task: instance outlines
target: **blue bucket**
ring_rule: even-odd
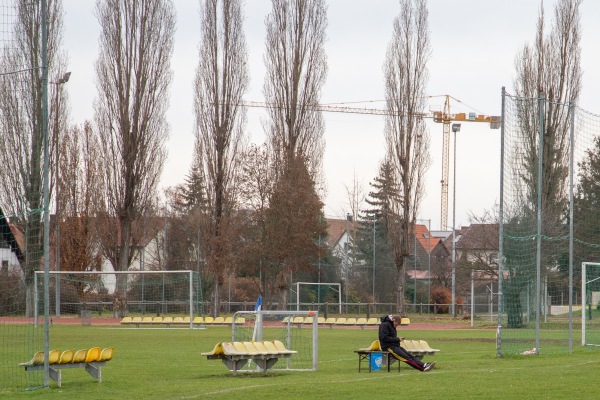
[[[371,369],[372,371],[376,371],[381,370],[383,361],[383,355],[381,354],[370,354],[370,359]]]

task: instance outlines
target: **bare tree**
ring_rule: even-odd
[[[266,99],[274,106],[268,110],[269,119],[265,127],[274,153],[277,171],[283,171],[286,163],[298,156],[306,157],[309,161],[311,175],[318,183],[324,149],[324,124],[321,112],[314,109],[320,99],[320,91],[325,80],[327,71],[326,56],[324,49],[327,23],[325,0],[273,0],[272,10],[266,20],[267,31],[265,61],[267,72],[263,91]]]
[[[224,274],[233,267],[232,254],[228,254],[227,245],[233,239],[230,235],[230,223],[236,200],[235,183],[239,168],[245,118],[245,109],[241,107],[240,103],[248,85],[247,58],[247,51],[243,28],[243,15],[240,0],[206,0],[201,7],[201,39],[198,66],[195,79],[196,145],[195,157],[201,161],[203,174],[206,184],[207,205],[211,216],[207,229],[204,233],[204,239],[209,245],[207,257],[210,269],[214,275],[213,297],[213,315],[218,314],[220,302],[219,289],[223,282]]]
[[[73,271],[83,271],[89,268],[99,268],[99,262],[97,257],[95,220],[96,222],[96,212],[99,208],[98,201],[101,196],[101,189],[103,180],[100,159],[99,145],[90,122],[86,122],[80,127],[75,125],[65,133],[60,144],[60,184],[59,201],[61,205],[60,236],[60,261],[62,270]]]
[[[33,282],[33,272],[41,267],[43,228],[42,230],[43,186],[43,178],[42,85],[42,36],[41,3],[37,1],[19,0],[14,3],[16,17],[11,34],[14,40],[3,42],[0,60],[0,130],[2,134],[3,150],[0,154],[0,188],[0,204],[7,214],[17,214],[19,219],[13,219],[26,234],[26,263],[22,265],[28,286]],[[58,0],[48,0],[46,4],[47,28],[47,59],[49,67],[48,75],[53,78],[64,66],[64,56],[59,52],[62,41],[62,2]],[[58,100],[50,104],[50,115],[54,115],[56,111],[54,105],[64,100],[64,92],[56,93],[58,86],[51,85],[50,97]],[[31,303],[27,302],[29,315]]]
[[[388,235],[393,248],[394,262],[397,269],[397,304],[398,312],[405,312],[405,263],[410,253],[411,226],[415,223],[423,193],[424,175],[429,165],[429,140],[424,121],[416,116],[426,107],[426,86],[428,79],[427,62],[430,56],[430,51],[427,0],[400,0],[401,10],[399,15],[394,21],[394,28],[392,40],[388,48],[384,69],[387,107],[392,113],[386,119],[385,134],[388,159],[394,170],[395,180],[400,192],[391,206],[393,216],[388,222]]]
[[[116,270],[124,271],[129,267],[132,225],[151,205],[155,198],[155,191],[166,156],[164,145],[168,132],[165,114],[168,103],[168,90],[171,79],[170,60],[173,50],[173,39],[175,28],[175,14],[172,1],[135,0],[97,0],[97,16],[101,26],[99,54],[96,64],[98,98],[95,104],[95,115],[105,172],[106,210],[116,218],[118,226],[112,231],[120,233]]]
[[[535,41],[533,45],[525,45],[515,61],[516,68],[515,89],[518,96],[529,99],[536,99],[542,96],[548,101],[543,111],[544,125],[543,129],[544,141],[541,155],[543,160],[542,207],[545,211],[546,226],[555,225],[564,210],[566,198],[566,179],[568,175],[569,115],[567,104],[576,104],[581,91],[582,73],[580,63],[581,50],[580,45],[581,35],[579,6],[582,0],[561,0],[555,4],[553,24],[549,32],[545,33],[545,19],[543,5],[540,10]],[[525,160],[526,173],[521,175],[526,182],[528,192],[525,207],[534,211],[537,203],[537,170],[539,155],[538,142],[540,121],[537,101],[519,102],[519,122],[522,126]]]

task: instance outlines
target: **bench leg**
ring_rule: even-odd
[[[278,358],[270,358],[268,359],[255,359],[254,362],[265,372],[273,366],[278,360]]]
[[[222,361],[228,368],[228,369],[232,371],[234,376],[237,375],[237,370],[238,370],[244,367],[248,361],[247,359],[232,360],[227,358],[223,358]]]
[[[49,375],[50,379],[51,379],[58,383],[57,384],[59,388],[62,386],[61,371],[60,369],[55,369],[51,367],[49,367]]]
[[[94,378],[95,378],[100,384],[102,380],[101,371],[101,367],[97,367],[90,364],[85,364],[85,369],[88,373],[90,375]]]

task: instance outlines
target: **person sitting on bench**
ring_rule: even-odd
[[[423,372],[427,372],[434,368],[435,362],[424,363],[419,360],[412,354],[400,346],[400,342],[404,339],[397,336],[397,327],[400,323],[401,319],[400,315],[387,315],[382,317],[381,318],[381,323],[379,327],[379,337],[380,345],[382,350],[391,352],[394,357],[400,361],[404,362],[414,368]]]

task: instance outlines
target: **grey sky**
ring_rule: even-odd
[[[540,3],[536,0],[429,0],[432,55],[429,65],[429,96],[450,94],[463,102],[451,102],[451,112],[475,112],[490,115],[500,115],[502,85],[512,92],[515,57],[525,43],[533,42]],[[329,72],[322,94],[322,103],[335,103],[383,100],[384,94],[382,70],[386,49],[391,37],[393,19],[399,12],[398,0],[328,0],[328,40],[326,44]],[[348,208],[345,186],[351,185],[354,174],[368,192],[368,182],[373,179],[384,150],[383,131],[384,121],[382,116],[326,113],[326,148],[324,166],[327,183],[326,216],[343,217]],[[175,53],[172,62],[174,78],[168,116],[171,129],[168,161],[163,173],[161,188],[182,183],[190,165],[193,142],[193,78],[198,59],[199,21],[197,0],[175,0],[177,11],[177,27]],[[463,123],[457,141],[457,226],[468,224],[467,213],[491,209],[499,199],[499,130],[491,130],[483,123]],[[68,53],[71,76],[68,86],[73,124],[93,118],[93,102],[95,97],[94,74],[99,28],[94,12],[95,0],[64,0],[65,17],[64,48]],[[581,8],[583,35],[582,45],[583,91],[579,106],[600,115],[600,56],[598,50],[600,39],[600,0],[584,0]],[[271,7],[270,0],[245,0],[245,30],[249,49],[251,82],[247,100],[265,101],[262,94],[264,71],[264,20]],[[440,224],[441,158],[442,125],[429,122],[432,164],[428,172],[427,194],[421,209],[421,218],[430,219],[432,229],[438,229]],[[262,143],[264,136],[260,120],[266,115],[262,109],[249,109],[247,130],[253,142]],[[452,161],[451,157],[448,221],[452,221]],[[554,1],[544,1],[548,25],[552,16]],[[429,103],[431,107],[442,107],[443,97],[432,97]],[[384,107],[383,101],[364,105],[371,108]]]

